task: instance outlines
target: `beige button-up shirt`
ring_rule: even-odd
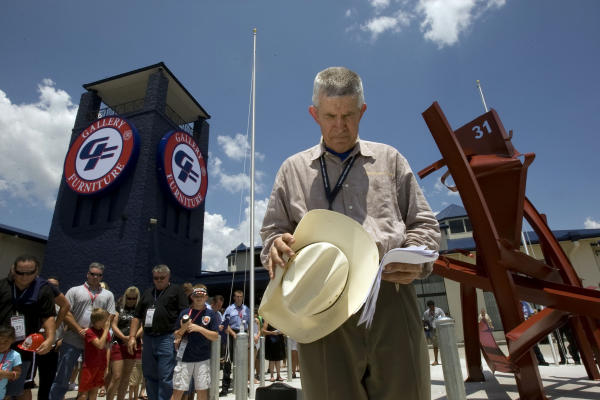
[[[261,256],[263,265],[267,264],[269,251],[275,239],[286,232],[293,233],[298,223],[310,209],[328,209],[329,205],[325,192],[319,159],[324,154],[331,191],[335,186],[337,181],[350,157],[356,153],[356,159],[332,205],[332,210],[347,215],[360,223],[376,242],[381,257],[392,248],[423,245],[430,249],[438,250],[440,237],[439,224],[429,206],[406,159],[392,146],[360,139],[348,158],[343,163],[339,157],[327,152],[321,139],[320,144],[296,154],[285,160],[277,174],[261,230],[263,245]],[[432,264],[426,264],[421,278],[428,276],[432,269]]]

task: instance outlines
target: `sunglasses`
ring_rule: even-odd
[[[23,276],[29,276],[33,275],[37,273],[37,270],[29,271],[22,271],[14,270],[14,272],[16,275]]]
[[[161,281],[167,278],[167,276],[153,276],[153,280],[159,280]]]
[[[137,300],[137,297],[126,297],[126,300]]]
[[[102,273],[98,273],[88,272],[88,274],[94,277],[102,277],[103,275]]]

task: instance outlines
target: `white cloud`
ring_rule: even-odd
[[[217,142],[220,146],[226,155],[230,158],[239,161],[243,161],[246,157],[249,163],[249,159],[250,145],[246,136],[241,134],[242,133],[237,133],[234,137],[228,136],[217,136]],[[264,154],[255,151],[255,159],[264,160]]]
[[[584,222],[584,227],[587,229],[600,229],[600,222],[593,220],[590,216],[589,218],[588,216]]]
[[[473,22],[481,16],[486,11],[491,8],[499,8],[505,5],[506,0],[419,0],[415,10],[424,18],[420,25],[425,38],[432,41],[437,44],[439,48],[456,44],[459,39],[459,35],[471,26]]]
[[[223,167],[223,162],[220,158],[209,153],[209,166],[208,171],[212,182],[216,182],[217,185],[230,193],[234,193],[250,189],[250,182],[249,173],[243,172],[232,174],[228,174]],[[255,193],[260,193],[265,190],[264,184],[260,182],[265,175],[263,171],[257,170],[255,168]]]
[[[376,12],[382,11],[383,9],[387,8],[390,4],[390,0],[368,0],[368,1],[373,8],[375,8]]]
[[[458,197],[460,193],[452,191],[445,186],[440,180],[436,180],[434,184],[432,194],[437,194],[444,193],[448,196],[454,197]],[[447,186],[448,185],[453,185],[453,182],[451,182],[452,177],[449,177],[446,181]]]
[[[77,110],[77,106],[73,104],[70,97],[65,91],[56,89],[51,79],[45,79],[38,85],[39,101],[29,104],[13,104],[4,91],[0,90],[0,157],[0,196],[18,201],[25,201],[32,205],[41,204],[50,209],[54,206],[55,199],[62,172],[63,163]]]
[[[361,26],[360,30],[371,33],[371,37],[374,41],[381,34],[387,31],[398,32],[404,27],[409,26],[411,18],[409,14],[402,11],[398,11],[390,16],[378,16],[371,19]]]
[[[205,213],[203,249],[203,261],[202,266],[204,271],[216,271],[225,270],[227,266],[226,256],[242,242],[249,247],[249,229],[250,225],[249,216],[249,207],[247,206],[244,212],[244,218],[240,223],[235,226],[228,225],[228,222],[222,215],[216,214]],[[267,206],[268,202],[268,198],[255,201],[255,207],[254,234],[255,246],[261,245],[262,243],[259,233]],[[247,205],[250,198],[246,198]]]
[[[441,181],[436,179],[435,183],[434,184],[434,188],[433,192],[436,193],[440,193],[447,190],[447,189],[441,182]]]
[[[344,17],[348,17],[347,18],[352,16],[353,12],[352,9],[347,9],[344,15],[346,16]]]
[[[419,19],[424,38],[433,42],[440,48],[453,45],[457,43],[461,34],[465,31],[488,10],[501,8],[506,4],[506,0],[400,0],[392,1],[388,0],[368,0],[372,16],[358,25],[363,32],[370,33],[372,40],[376,40],[384,32],[398,33],[410,25],[413,19]],[[346,11],[346,17],[355,16],[357,12]],[[346,32],[353,30],[356,26],[346,28]]]

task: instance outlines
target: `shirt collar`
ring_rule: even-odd
[[[350,157],[356,154],[360,154],[366,157],[373,157],[374,155],[372,151],[368,147],[365,142],[360,139],[359,137],[353,150],[348,157]],[[312,149],[310,156],[310,160],[314,161],[321,157],[325,153],[327,152],[325,146],[322,136],[319,143],[319,144]]]
[[[100,287],[96,290],[97,289],[92,289],[90,285],[86,282],[84,282],[84,285],[90,292],[95,293],[99,293],[103,290],[102,286],[98,286]]]

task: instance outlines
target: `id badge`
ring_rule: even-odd
[[[23,315],[19,315],[17,316],[12,316],[11,319],[11,326],[14,328],[15,332],[15,340],[17,341],[24,340],[26,336],[25,324],[25,320]]]
[[[148,308],[146,312],[145,323],[144,327],[152,327],[153,317],[156,309],[152,307],[153,308]]]

